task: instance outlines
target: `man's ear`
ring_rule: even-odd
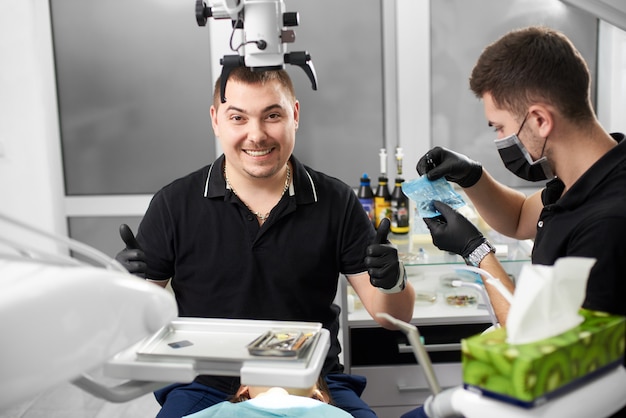
[[[554,128],[555,120],[555,115],[554,113],[555,109],[550,106],[542,104],[534,104],[529,109],[529,117],[532,121],[533,127],[541,138],[546,138],[550,136]]]
[[[294,104],[294,120],[295,128],[297,131],[299,124],[300,108],[299,101],[296,100]]]
[[[219,131],[217,115],[218,111],[214,105],[210,106],[210,110],[211,122],[214,133],[216,137],[219,137]]]
[[[238,390],[235,395],[236,398],[241,398],[250,399],[249,386],[243,385],[238,389]]]
[[[330,403],[330,398],[319,389],[318,390],[317,388],[313,390],[312,398],[320,401],[326,403]]]

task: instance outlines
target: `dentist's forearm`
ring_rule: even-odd
[[[508,314],[510,308],[510,304],[507,300],[495,286],[487,282],[483,276],[483,281],[491,303],[499,323],[503,326],[505,325]],[[515,286],[508,275],[494,254],[488,254],[481,262],[479,266],[482,269],[490,273],[494,278],[499,279],[503,286],[513,294]]]

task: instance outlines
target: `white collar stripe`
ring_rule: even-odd
[[[208,196],[209,182],[212,169],[215,164],[212,164],[209,169],[208,172],[207,179],[205,184],[204,197],[206,197]]]
[[[311,185],[312,190],[314,197],[314,201],[317,202],[318,198],[317,199],[317,194],[316,190],[315,185],[309,173],[305,170],[306,173],[308,178]]]

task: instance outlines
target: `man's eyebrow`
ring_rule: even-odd
[[[283,109],[283,108],[280,104],[276,103],[268,106],[263,109],[262,112],[267,112],[274,109]],[[246,110],[237,107],[232,105],[229,105],[226,109],[226,111],[233,111],[241,113],[247,113]]]
[[[263,112],[267,112],[271,110],[277,109],[281,109],[282,110],[283,108],[284,107],[277,103],[275,104],[270,105],[263,109]]]
[[[243,113],[245,113],[244,109],[241,109],[237,107],[230,105],[226,108],[226,111],[233,111]]]

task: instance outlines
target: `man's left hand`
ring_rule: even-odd
[[[390,220],[384,217],[380,223],[375,239],[367,248],[365,261],[370,277],[370,281],[373,286],[378,288],[384,293],[396,293],[402,291],[406,284],[406,274],[403,264],[399,261],[397,249],[390,244],[387,238],[390,228]]]
[[[433,218],[423,218],[430,232],[433,240],[433,244],[441,250],[451,252],[460,255],[465,258],[469,256],[476,248],[486,241],[482,233],[466,218],[461,214],[443,202],[438,201],[434,201],[434,208],[442,214]]]

